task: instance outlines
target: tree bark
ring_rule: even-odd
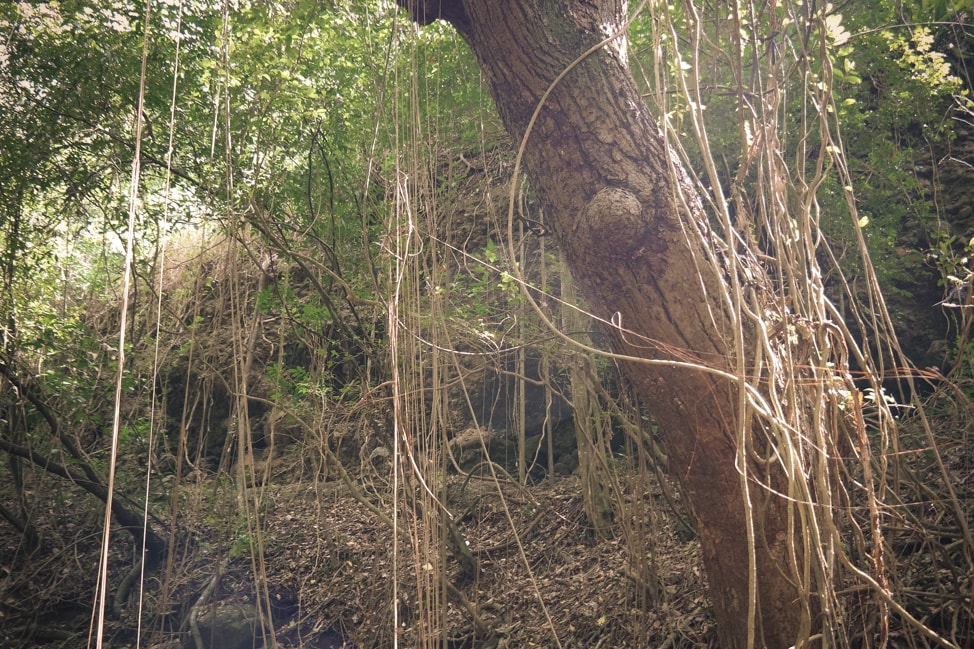
[[[525,148],[524,166],[572,273],[595,315],[615,325],[605,328],[613,352],[641,358],[693,362],[735,374],[738,339],[748,340],[726,296],[725,246],[710,229],[701,201],[687,173],[669,149],[640,95],[617,45],[597,49],[558,81],[540,109]],[[705,371],[627,361],[622,368],[656,418],[670,458],[669,469],[683,487],[697,525],[722,648],[747,647],[749,631],[749,550],[744,489],[738,468],[739,390],[734,382]],[[583,0],[429,0],[417,3],[399,0],[422,25],[440,17],[452,23],[476,55],[508,132],[520,142],[538,105],[552,82],[584,52],[605,39],[624,19],[624,2]],[[797,567],[804,549],[790,528],[787,502],[754,483],[749,487],[754,512],[755,646],[784,649],[808,636],[812,615]],[[759,293],[767,289],[755,264],[752,288]],[[768,442],[755,430],[751,442],[759,452]],[[748,466],[749,475],[766,476],[767,467]],[[784,479],[771,477],[771,485],[778,488]]]

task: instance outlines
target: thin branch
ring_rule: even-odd
[[[49,473],[67,479],[104,502],[108,501],[108,488],[100,481],[90,479],[84,474],[56,462],[26,447],[20,446],[0,438],[0,448],[15,456],[26,458]],[[137,545],[142,546],[143,529],[145,533],[145,552],[148,565],[152,565],[164,556],[167,545],[147,523],[143,526],[142,512],[130,510],[121,499],[112,499],[112,511],[119,523],[131,533]]]

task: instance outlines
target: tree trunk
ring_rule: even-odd
[[[613,352],[649,359],[692,362],[735,374],[740,340],[747,349],[749,334],[741,329],[727,296],[728,278],[724,271],[725,247],[711,231],[696,190],[675,156],[669,152],[628,71],[619,41],[590,54],[557,82],[538,113],[525,149],[524,166],[544,208],[546,218],[593,313],[613,325],[605,327]],[[736,383],[709,372],[671,365],[625,362],[622,369],[653,412],[666,445],[672,473],[682,484],[699,532],[721,646],[728,649],[748,646],[750,574],[756,589],[754,646],[784,649],[807,637],[812,620],[805,581],[799,570],[804,549],[792,530],[787,501],[752,483],[748,487],[753,510],[754,544],[749,545],[747,500],[737,463],[740,393]],[[399,0],[421,24],[440,18],[451,22],[476,54],[506,128],[520,142],[544,93],[578,56],[610,35],[625,16],[623,0],[426,0],[425,5]],[[765,290],[760,269],[753,268],[753,288],[760,294]],[[752,450],[768,445],[759,431],[750,431]],[[750,462],[748,475],[765,476],[769,469]],[[772,487],[780,487],[784,480],[771,478]]]

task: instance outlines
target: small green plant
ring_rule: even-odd
[[[229,555],[231,559],[236,559],[249,558],[255,552],[256,544],[255,540],[252,534],[246,532],[242,532],[234,539],[229,551]]]

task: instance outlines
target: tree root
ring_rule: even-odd
[[[143,562],[141,557],[133,566],[119,585],[113,598],[112,611],[116,619],[121,619],[125,605],[128,599],[133,586],[138,578],[142,575],[142,570]]]
[[[226,560],[222,560],[217,569],[211,577],[206,586],[198,598],[189,611],[187,618],[196,649],[208,649],[203,640],[198,624],[198,619],[201,609],[207,602],[219,583],[221,576],[225,573],[226,565]]]

